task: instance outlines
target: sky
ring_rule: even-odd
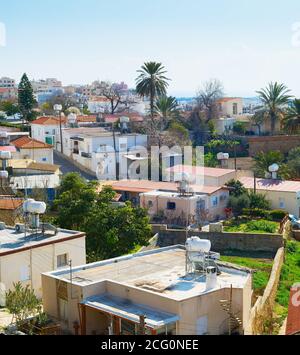
[[[254,96],[256,91],[271,81],[279,81],[285,83],[292,91],[295,96],[300,96],[300,0],[275,1],[271,0],[154,0],[149,1],[135,0],[9,0],[0,0],[0,44],[0,76],[8,76],[19,79],[24,71],[31,78],[38,79],[48,77],[55,77],[62,80],[64,84],[87,84],[95,80],[124,81],[134,88],[137,69],[146,61],[161,61],[168,71],[168,77],[172,79],[169,89],[169,94],[177,96],[193,96],[204,82],[215,77],[222,81],[227,95],[232,96]],[[5,27],[6,44],[1,46],[1,36],[4,32]]]

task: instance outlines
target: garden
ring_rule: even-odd
[[[254,220],[245,217],[239,218],[229,220],[224,223],[224,232],[242,233],[257,234],[274,234],[279,233],[280,223],[267,220],[263,219],[258,220]]]

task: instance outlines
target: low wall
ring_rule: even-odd
[[[268,137],[248,137],[249,151],[249,155],[252,157],[256,156],[258,153],[263,152],[276,151],[280,151],[285,154],[289,152],[291,149],[296,148],[300,145],[300,136],[272,136]]]
[[[265,328],[265,323],[267,319],[272,319],[273,315],[273,309],[279,284],[282,268],[284,261],[285,252],[284,248],[280,248],[277,253],[274,262],[271,275],[263,296],[259,297],[254,307],[252,308],[248,325],[248,329],[246,331],[246,335],[260,335],[264,334]]]
[[[188,236],[196,236],[202,239],[207,239],[211,241],[213,251],[221,253],[231,250],[250,252],[262,252],[271,253],[275,256],[278,250],[284,246],[284,240],[282,235],[276,234],[258,234],[236,233],[217,233],[194,231],[189,231]],[[155,233],[159,233],[158,244],[159,247],[165,247],[179,244],[184,245],[186,241],[187,232],[184,230],[176,230],[168,229],[167,226],[159,226],[155,225],[153,230]]]

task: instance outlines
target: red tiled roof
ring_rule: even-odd
[[[91,122],[93,123],[97,121],[97,116],[95,115],[78,115],[77,118],[77,122],[83,122],[81,123],[87,122]]]
[[[11,142],[16,148],[21,149],[51,149],[54,147],[50,145],[40,141],[34,139],[30,137],[22,137],[18,139]]]
[[[218,103],[222,103],[229,102],[234,100],[238,100],[241,98],[235,97],[224,97],[226,98],[222,98],[217,101]]]
[[[133,122],[143,122],[144,120],[142,116],[136,113],[124,113],[122,114],[117,114],[111,115],[113,114],[107,114],[103,115],[104,121],[107,123],[115,123],[119,121],[120,117],[127,117]]]
[[[35,120],[36,121],[31,122],[31,124],[36,125],[59,125],[60,123],[60,119],[58,117],[50,116],[42,116]],[[64,123],[66,122],[66,118],[64,117],[62,117],[62,123]]]
[[[15,146],[0,146],[0,151],[5,151],[16,152],[16,150]]]
[[[106,186],[107,185],[112,186],[113,190],[120,192],[124,191],[125,192],[143,193],[150,192],[156,190],[168,191],[173,192],[178,192],[178,184],[173,182],[159,182],[144,180],[121,180],[123,181],[107,182]],[[221,187],[207,186],[195,185],[191,185],[191,187],[195,193],[202,193],[210,195],[216,192],[225,188]]]
[[[291,289],[289,308],[288,318],[287,322],[286,335],[294,335],[299,333],[300,335],[300,284],[297,285]]]
[[[0,198],[0,210],[15,210],[21,207],[24,201],[23,199],[5,198],[1,198],[1,195]]]

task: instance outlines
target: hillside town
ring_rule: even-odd
[[[177,79],[172,66],[162,60],[145,59],[130,73],[131,81],[127,83],[128,73],[118,74],[119,80],[110,80],[104,75],[74,85],[59,76],[41,74],[39,79],[19,63],[22,76],[14,77],[2,65],[0,75],[0,334],[6,336],[28,335],[41,336],[138,336],[156,337],[224,335],[231,336],[285,336],[300,335],[300,94],[277,76],[243,97],[238,90],[232,95],[227,94],[227,82],[216,78],[199,81],[199,90],[186,97],[173,94],[171,86]]]

